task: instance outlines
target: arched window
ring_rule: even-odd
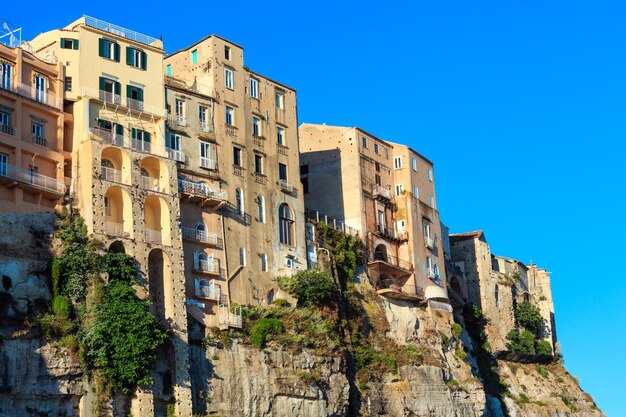
[[[237,188],[236,191],[236,203],[237,213],[241,215],[245,214],[244,203],[244,199],[243,192],[241,188]]]
[[[239,256],[240,266],[245,266],[246,264],[246,253],[245,248],[241,247],[240,246],[239,252]]]
[[[102,168],[103,167],[114,169],[114,165],[113,164],[110,160],[106,159],[102,159],[101,164]]]
[[[257,199],[257,212],[258,210],[257,216],[257,220],[262,223],[265,223],[265,201],[263,196],[259,195]]]
[[[495,303],[496,307],[499,307],[499,289],[497,284],[495,287]]]
[[[195,231],[196,235],[196,239],[202,241],[207,241],[206,226],[204,223],[200,222],[196,225]]]
[[[291,210],[287,204],[284,203],[279,206],[279,227],[280,243],[285,244],[290,246],[294,246],[293,236],[294,234],[293,230],[294,224],[293,214],[292,214]]]
[[[150,178],[150,174],[147,169],[146,169],[142,167],[140,173],[141,171],[141,176]]]

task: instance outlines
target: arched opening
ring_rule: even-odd
[[[159,196],[152,195],[146,198],[144,205],[144,229],[146,241],[150,243],[169,245],[170,243],[170,232],[169,209],[166,202]]]
[[[126,191],[119,187],[113,186],[106,191],[104,199],[105,219],[105,231],[109,236],[133,237],[133,228],[132,205],[130,197]]]
[[[172,275],[171,264],[167,255],[160,249],[154,249],[149,253],[148,262],[148,279],[150,299],[152,301],[156,316],[161,319],[173,318],[173,304]]]
[[[195,229],[195,232],[196,240],[202,241],[206,241],[208,240],[207,233],[207,228],[205,224],[201,222],[197,222]]]
[[[126,153],[119,148],[111,147],[107,147],[102,150],[101,157],[101,178],[108,181],[128,184],[131,182],[130,173],[130,159]]]
[[[295,246],[294,237],[294,217],[292,211],[289,206],[285,202],[279,206],[279,231],[280,243],[291,246]]]
[[[142,159],[140,167],[141,171],[140,186],[145,189],[158,192],[166,192],[169,190],[167,166],[160,159],[153,157],[147,157]]]
[[[461,297],[463,297],[463,294],[461,286],[457,277],[453,276],[452,276],[450,280],[450,288],[454,291]]]
[[[375,248],[374,255],[374,260],[380,260],[386,262],[387,262],[387,249],[385,245],[384,244],[380,244]]]
[[[109,248],[109,252],[116,253],[120,253],[124,254],[126,253],[125,248],[122,242],[118,240],[112,243]]]

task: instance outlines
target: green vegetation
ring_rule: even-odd
[[[456,349],[455,352],[454,351],[456,357],[462,360],[464,360],[467,358],[467,354],[464,350],[460,349]]]
[[[309,385],[314,384],[318,385],[318,386],[324,383],[323,379],[314,371],[298,371],[294,374],[306,384]]]
[[[534,334],[527,330],[525,330],[520,333],[519,331],[513,331],[509,332],[506,337],[509,341],[506,345],[507,349],[517,352],[531,354],[536,354],[535,343],[535,338]]]
[[[544,324],[544,321],[538,308],[527,301],[517,304],[515,311],[515,318],[517,325],[535,334],[539,332]]]
[[[250,329],[250,338],[253,346],[260,349],[265,347],[266,341],[272,336],[284,332],[284,327],[279,319],[266,317],[258,320]]]
[[[451,326],[452,335],[458,340],[462,332],[462,327],[457,323],[453,323]]]
[[[537,365],[536,366],[537,372],[538,372],[540,376],[541,376],[545,379],[549,378],[548,377],[548,374],[545,368],[541,366]],[[562,378],[561,381],[562,383]]]
[[[348,280],[353,277],[357,267],[363,263],[363,244],[359,238],[347,235],[341,232],[328,227],[324,222],[319,222],[316,228],[316,237],[321,247],[325,247],[333,253],[334,259],[339,277],[343,280]]]
[[[298,299],[298,306],[309,306],[313,305],[320,306],[331,303],[337,292],[337,288],[331,276],[327,273],[322,271],[308,270],[302,270],[291,276],[278,277],[278,286],[291,295]]]
[[[529,302],[522,302],[515,308],[515,318],[518,329],[510,332],[507,336],[508,343],[506,345],[507,349],[517,352],[531,354],[539,354],[552,355],[552,345],[547,341],[541,340],[537,337],[545,326],[544,320],[538,308]]]
[[[538,340],[536,343],[536,353],[539,354],[552,355],[552,346],[549,341],[542,340]]]

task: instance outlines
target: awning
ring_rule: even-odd
[[[449,300],[447,293],[445,289],[439,286],[435,285],[430,285],[425,288],[425,298],[428,300],[432,299],[436,300],[447,301]]]

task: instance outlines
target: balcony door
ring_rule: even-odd
[[[378,229],[380,233],[384,233],[385,225],[385,215],[383,210],[378,210],[377,218],[378,220]]]
[[[34,76],[35,92],[35,100],[41,102],[45,103],[46,101],[46,80],[44,77],[37,75]]]
[[[0,176],[7,176],[8,170],[8,155],[6,154],[0,153]]]

